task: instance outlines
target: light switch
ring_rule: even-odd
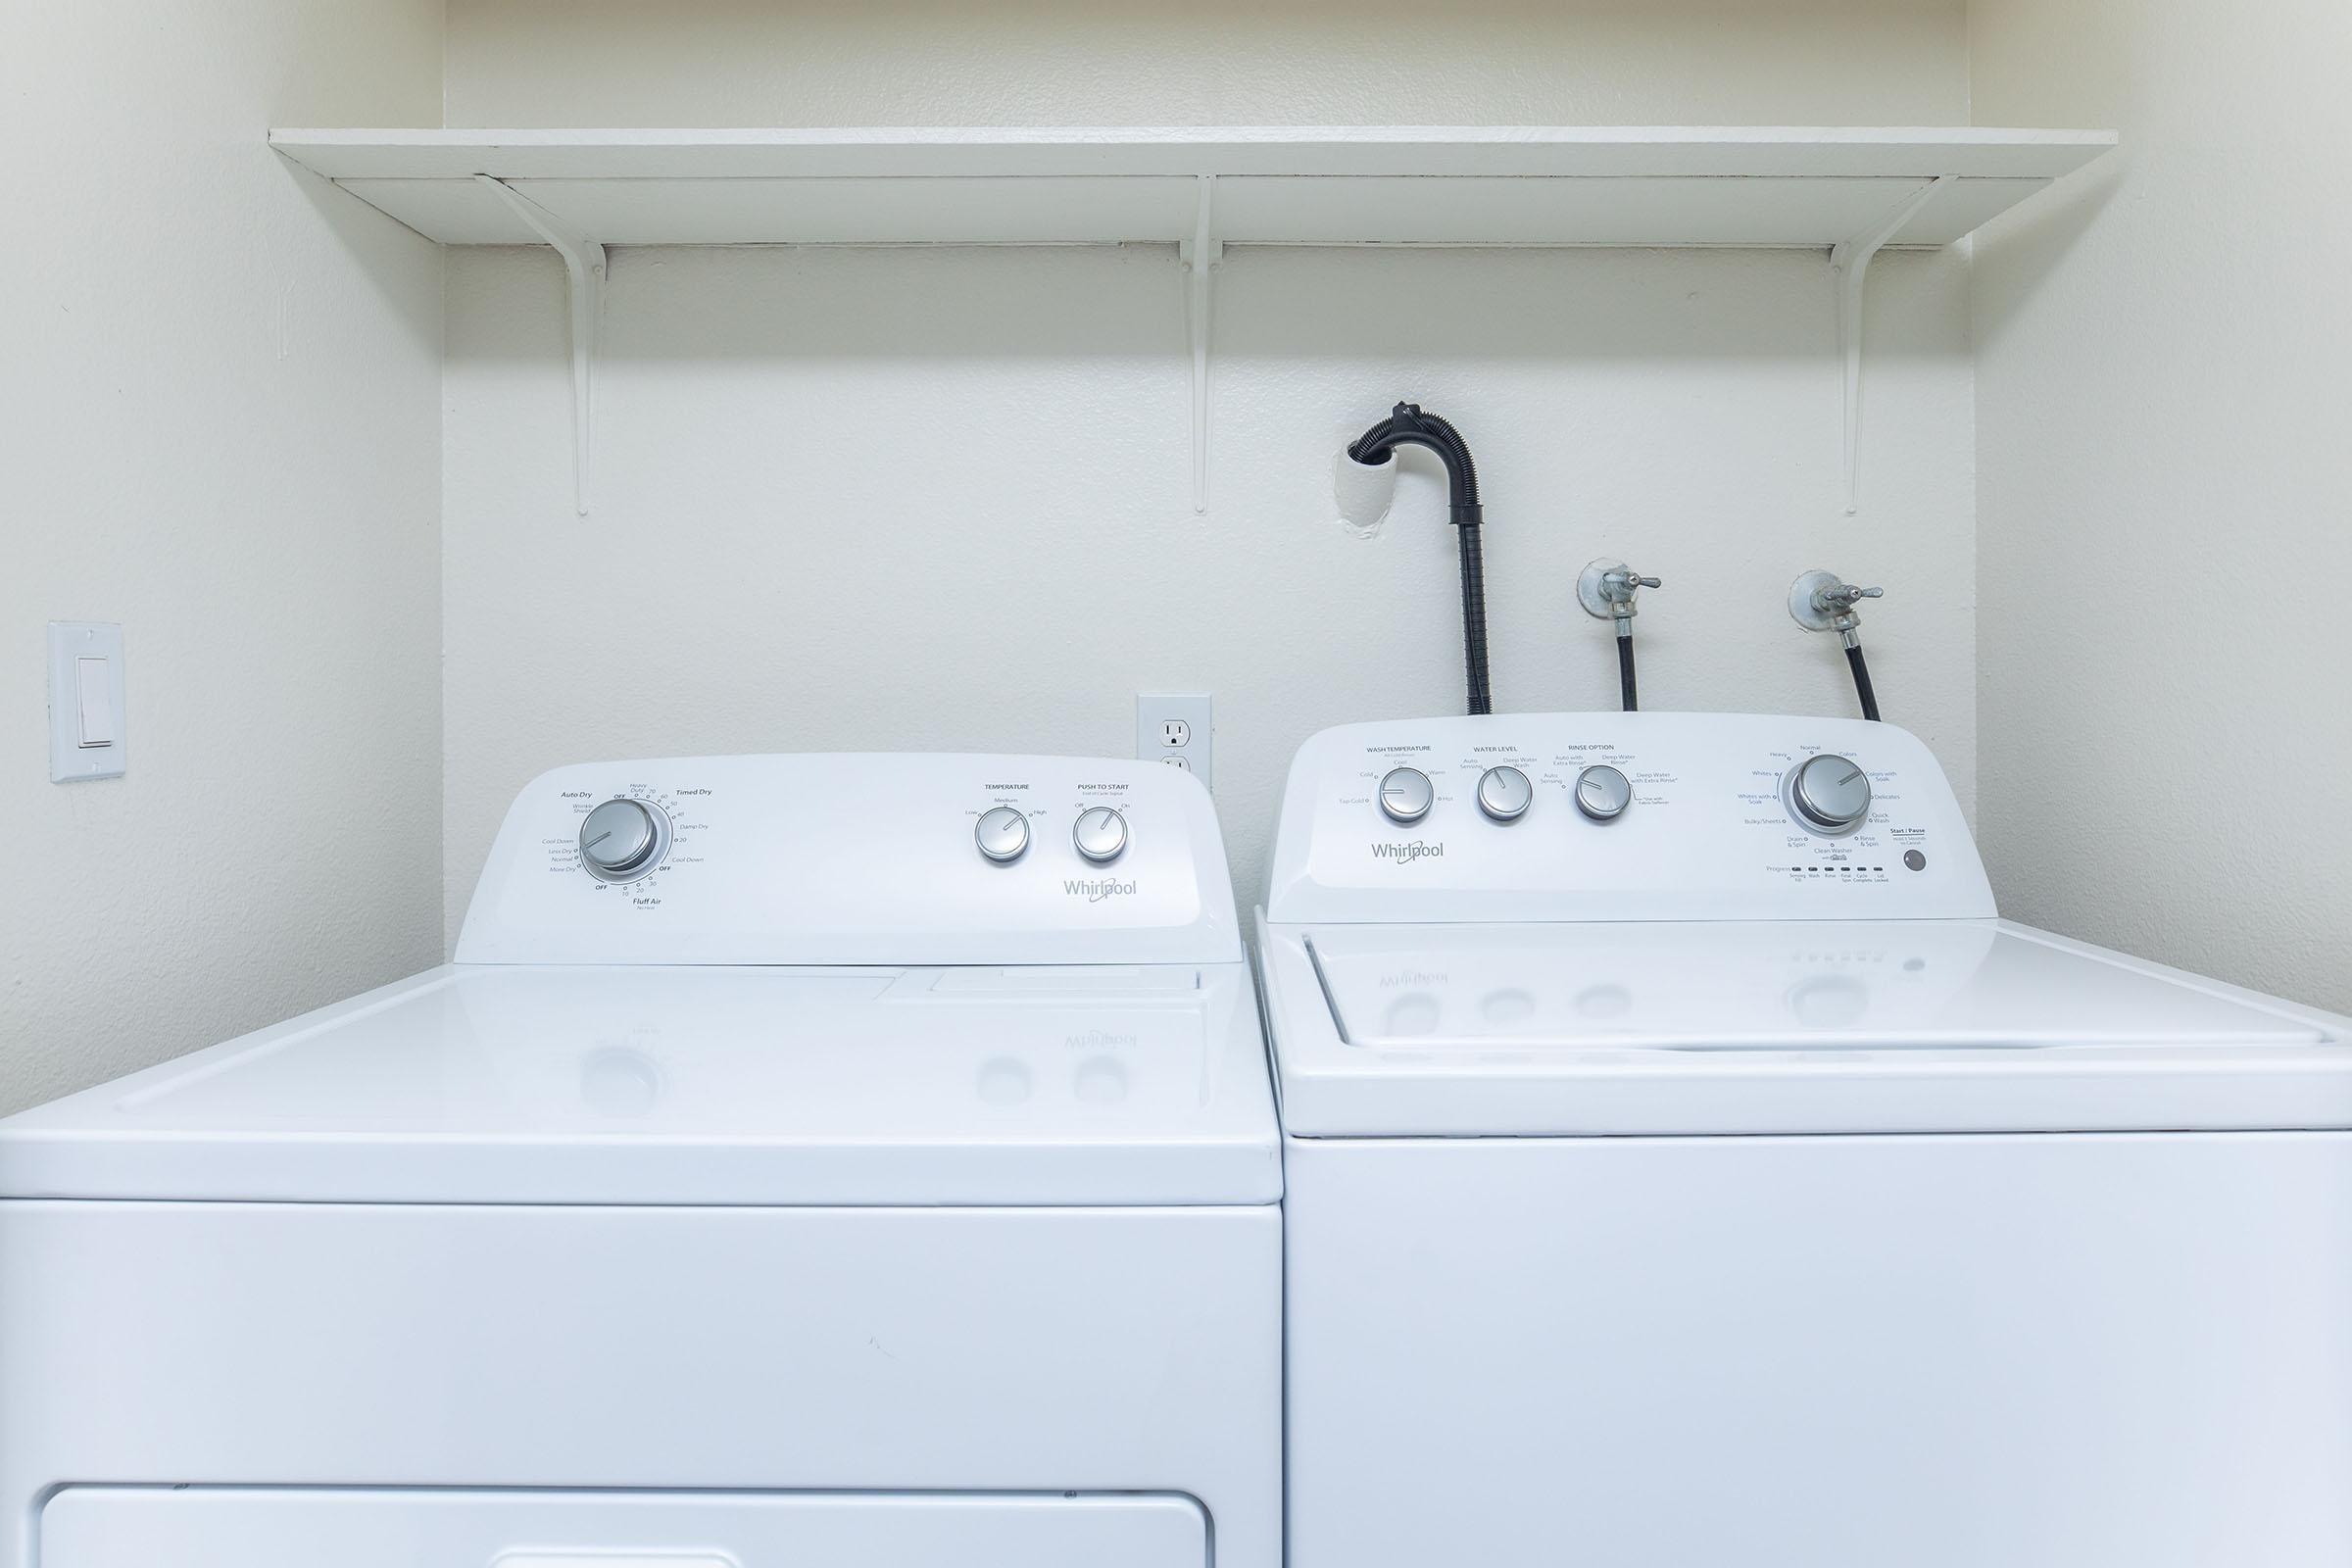
[[[125,770],[123,629],[118,624],[91,622],[50,622],[48,628],[50,742],[50,775],[53,782],[71,782],[121,776]]]
[[[111,746],[117,737],[112,690],[111,661],[105,658],[79,657],[75,659],[78,717],[78,750]]]

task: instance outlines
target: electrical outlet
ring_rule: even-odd
[[[1139,694],[1137,701],[1136,756],[1142,760],[1154,760],[1194,774],[1205,786],[1210,786],[1213,732],[1210,697],[1206,694]]]

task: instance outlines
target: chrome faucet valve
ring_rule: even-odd
[[[1588,613],[1597,618],[1614,620],[1618,637],[1631,637],[1631,620],[1638,612],[1638,590],[1663,586],[1659,577],[1637,574],[1622,562],[1600,560],[1592,562],[1581,572],[1577,588],[1580,603]]]
[[[1836,631],[1847,649],[1858,648],[1859,601],[1884,597],[1883,587],[1860,587],[1844,582],[1832,572],[1818,569],[1804,572],[1791,585],[1788,601],[1789,612],[1799,625],[1810,631]]]

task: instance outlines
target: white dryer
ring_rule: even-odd
[[[1258,937],[1286,1138],[1291,1568],[1396,1568],[1440,1562],[1820,1568],[2342,1568],[2352,1547],[2352,1022],[2001,921],[1964,819],[1929,749],[1901,729],[1858,720],[1608,712],[1354,724],[1314,737],[1292,768]]]
[[[870,756],[713,758],[564,767],[528,785],[508,814],[450,965],[0,1123],[0,1565],[48,1568],[797,1568],[813,1562],[878,1568],[1277,1568],[1280,1552],[1279,1149],[1261,1042],[1213,809],[1197,781],[1157,764],[1045,758]]]

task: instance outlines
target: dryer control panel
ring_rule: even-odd
[[[1236,961],[1242,955],[1219,824],[1205,789],[1184,771],[1145,761],[1068,758],[877,754],[722,757],[572,764],[533,780],[512,806],[481,875],[456,954],[458,961],[685,964],[946,964]]]
[[[1605,712],[1465,716],[1346,725],[1314,736],[1295,759],[1285,795],[1267,901],[1269,919],[1298,922],[1962,918],[1993,916],[1993,899],[1971,835],[1943,771],[1920,738],[1884,722],[1778,715]]]

